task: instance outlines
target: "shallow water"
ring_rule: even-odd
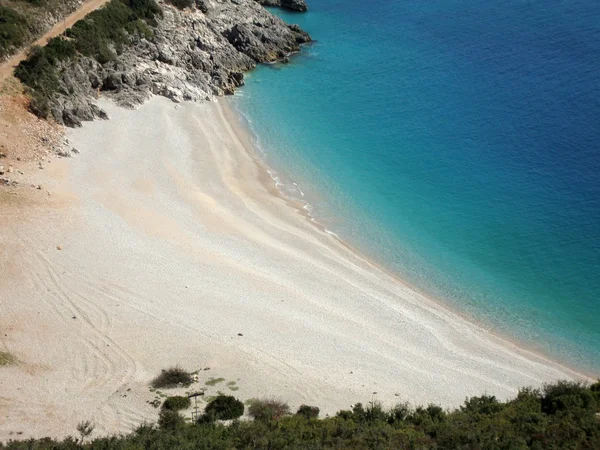
[[[600,94],[600,3],[593,1],[434,1],[418,2],[338,0],[313,0],[308,14],[276,13],[308,30],[317,41],[288,65],[263,66],[250,75],[235,104],[248,120],[258,143],[289,194],[308,200],[315,218],[420,289],[497,331],[506,334],[582,370],[600,374]]]

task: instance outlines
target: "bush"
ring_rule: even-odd
[[[24,45],[30,37],[29,24],[26,18],[15,10],[5,6],[0,6],[0,60],[6,57],[16,49]]]
[[[206,406],[203,421],[226,420],[230,420],[240,418],[244,413],[244,404],[233,396],[219,395]]]
[[[191,406],[191,402],[188,397],[178,396],[171,396],[166,399],[162,405],[162,409],[174,411],[177,411],[189,408]]]
[[[179,367],[173,367],[166,370],[163,370],[160,375],[151,382],[151,386],[156,389],[163,388],[174,388],[180,386],[180,385],[186,387],[192,384],[193,380],[192,376],[181,368]]]
[[[305,405],[304,404],[299,407],[299,408],[296,414],[304,417],[307,419],[314,419],[318,418],[320,410],[318,407]]]
[[[562,381],[555,384],[544,386],[542,400],[541,398],[542,411],[548,414],[555,414],[560,411],[581,409],[590,410],[594,410],[598,407],[592,389],[587,387],[583,383]]]
[[[266,421],[279,420],[284,416],[289,414],[289,406],[285,403],[270,399],[271,400],[253,400],[249,407],[249,412],[250,416],[259,421]]]
[[[197,425],[188,423],[175,411],[161,410],[158,429],[146,424],[127,435],[99,437],[82,445],[71,437],[58,442],[49,438],[24,441],[9,441],[1,450],[71,450],[79,448],[94,449],[190,449],[195,448],[218,449],[282,449],[286,448],[319,449],[446,449],[600,449],[600,419],[595,415],[600,412],[597,403],[595,408],[584,408],[587,393],[597,394],[600,386],[589,387],[572,383],[557,383],[541,390],[522,389],[516,399],[506,402],[499,402],[489,396],[477,397],[465,403],[469,406],[447,412],[436,406],[410,408],[406,405],[400,405],[391,411],[382,411],[377,404],[369,409],[357,404],[352,410],[338,413],[335,417],[307,420],[299,414],[282,418],[277,422],[261,421],[236,421],[230,425],[215,423]],[[542,397],[553,407],[545,408],[553,413],[542,412]],[[267,404],[280,402],[264,401],[253,403],[254,408]]]
[[[161,410],[159,417],[158,424],[160,429],[165,430],[175,430],[181,428],[185,425],[185,420],[183,416],[176,411],[166,410]]]

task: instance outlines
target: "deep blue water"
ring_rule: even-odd
[[[600,374],[600,3],[596,0],[545,1],[497,0],[405,0],[311,0],[308,14],[276,13],[308,30],[317,42],[286,65],[263,66],[251,74],[235,103],[248,119],[258,143],[290,191],[297,182],[319,221],[423,291],[493,329],[513,337],[581,369]]]

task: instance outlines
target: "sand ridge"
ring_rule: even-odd
[[[236,383],[235,395],[243,399],[271,395],[289,401],[293,408],[303,403],[318,405],[326,414],[374,398],[389,406],[401,400],[456,406],[467,396],[488,393],[504,398],[515,395],[518,387],[562,379],[581,378],[577,373],[499,339],[417,293],[370,263],[331,235],[316,227],[273,190],[273,184],[251,150],[243,133],[220,103],[176,105],[163,98],[155,98],[135,112],[103,103],[112,120],[93,122],[69,132],[69,139],[82,153],[76,158],[62,160],[44,182],[54,193],[46,202],[26,210],[13,203],[6,207],[0,232],[1,266],[10,268],[0,280],[0,348],[15,354],[20,364],[0,370],[0,441],[11,437],[73,434],[78,421],[89,419],[97,424],[96,434],[128,431],[144,420],[156,420],[157,410],[147,403],[154,398],[147,384],[162,368],[175,364],[200,372],[199,389],[209,377],[221,377]]]

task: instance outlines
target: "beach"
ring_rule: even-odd
[[[485,393],[503,399],[515,396],[519,388],[562,379],[585,379],[582,375],[497,337],[424,296],[381,269],[306,217],[299,205],[281,196],[226,100],[204,104],[176,103],[156,97],[135,111],[100,102],[111,120],[90,122],[67,133],[79,155],[52,160],[41,173],[43,189],[21,190],[17,196],[1,191],[0,264],[0,325],[2,349],[17,357],[18,364],[0,370],[0,439],[73,435],[78,422],[91,419],[96,425],[95,435],[129,431],[144,421],[157,420],[148,383],[163,369],[175,365],[198,372],[199,381],[188,390],[204,388],[207,381],[224,378],[209,389],[230,393],[242,399],[275,397],[288,402],[293,409],[304,403],[319,406],[324,416],[358,402],[381,401],[386,407],[402,401],[456,407],[468,397]]]

